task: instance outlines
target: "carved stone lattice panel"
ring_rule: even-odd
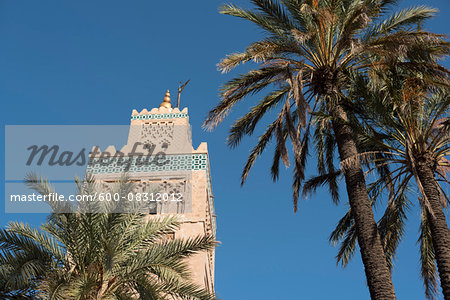
[[[150,123],[152,124],[145,124],[141,125],[141,135],[140,139],[143,144],[147,144],[159,146],[165,148],[164,145],[170,146],[173,139],[174,129],[174,122],[153,122],[156,124]]]
[[[167,154],[186,154],[192,152],[191,132],[189,124],[181,124],[175,125],[174,121],[164,120],[155,120],[153,121],[149,121],[139,125],[132,125],[130,128],[127,144],[124,148],[125,152],[129,152],[133,147],[137,143],[144,145],[155,145],[154,154],[162,151]]]
[[[133,190],[130,196],[125,195],[125,199],[129,201],[132,200],[134,201],[145,202],[150,214],[163,214],[184,213],[191,212],[192,206],[192,201],[191,197],[192,191],[190,176],[182,176],[178,177],[159,178],[143,179],[129,179],[133,184]],[[116,191],[119,180],[110,180],[98,180],[97,185],[98,191],[102,193],[115,193]]]

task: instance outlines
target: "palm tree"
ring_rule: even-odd
[[[158,217],[150,218],[139,210],[130,210],[125,213],[86,213],[82,204],[74,210],[66,205],[50,203],[55,210],[64,206],[64,213],[52,213],[39,230],[28,225],[12,221],[6,228],[0,231],[0,281],[4,288],[4,299],[24,299],[30,295],[40,299],[216,299],[213,294],[193,283],[186,259],[200,251],[211,250],[216,244],[212,236],[199,236],[186,239],[169,238],[168,234],[178,228],[179,222],[173,217]],[[53,188],[45,180],[32,174],[27,177],[27,184],[42,194],[53,192]],[[88,180],[84,183],[77,180],[79,194],[85,195],[99,189],[95,181]],[[113,190],[125,196],[134,189],[132,184],[121,180]],[[104,204],[95,202],[96,208],[101,208]],[[14,298],[21,296],[25,298]]]
[[[407,210],[411,202],[407,198],[408,191],[418,189],[418,198],[422,213],[419,239],[422,271],[426,297],[432,299],[437,290],[436,260],[442,289],[445,299],[450,299],[450,234],[443,209],[450,202],[440,182],[449,183],[447,175],[450,171],[450,163],[446,158],[450,153],[450,133],[448,114],[450,103],[448,91],[448,77],[441,78],[439,85],[443,88],[436,88],[436,82],[431,82],[422,74],[415,76],[393,69],[388,72],[376,73],[371,85],[364,84],[358,88],[358,98],[363,99],[361,105],[372,109],[361,110],[367,123],[365,132],[361,133],[360,142],[367,152],[358,155],[374,165],[369,171],[379,169],[381,177],[373,183],[369,189],[374,205],[385,190],[389,194],[387,208],[379,223],[379,230],[382,236],[382,241],[389,263],[402,236]],[[340,221],[329,239],[334,243],[342,242],[337,258],[345,266],[353,254],[356,238],[354,232],[351,208]]]
[[[388,8],[396,1],[354,0],[283,0],[279,3],[272,0],[252,0],[257,10],[246,10],[230,4],[221,8],[221,13],[238,17],[254,23],[267,33],[266,38],[253,43],[243,52],[229,55],[219,63],[219,69],[226,73],[240,64],[252,61],[258,64],[258,68],[231,80],[221,88],[221,102],[211,110],[204,124],[206,128],[213,129],[226,117],[234,105],[248,96],[259,92],[272,85],[275,89],[270,92],[246,114],[233,124],[227,143],[232,147],[236,147],[244,136],[252,134],[262,117],[277,106],[281,107],[280,113],[259,138],[248,159],[242,174],[243,184],[255,161],[266,147],[274,135],[277,141],[272,169],[273,180],[277,179],[280,158],[286,166],[290,164],[285,143],[289,138],[292,143],[294,154],[294,181],[293,185],[294,211],[297,211],[297,202],[302,183],[308,150],[311,119],[307,115],[308,111],[319,112],[325,116],[327,126],[323,126],[330,144],[336,143],[341,161],[359,154],[349,122],[352,116],[346,110],[347,102],[346,91],[351,84],[350,77],[355,72],[364,72],[370,64],[387,65],[403,56],[407,65],[407,59],[412,50],[431,52],[440,52],[442,42],[438,36],[418,29],[412,30],[413,25],[432,16],[435,10],[422,6],[403,10],[385,18]],[[395,299],[394,289],[367,191],[362,166],[358,162],[345,169],[345,179],[349,201],[352,209],[362,258],[369,288],[372,299]],[[325,164],[319,152],[319,172],[331,171],[333,151],[328,151]],[[337,186],[330,180],[334,194]]]

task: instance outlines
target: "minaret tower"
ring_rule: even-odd
[[[108,152],[111,157],[116,153],[120,153],[129,158],[131,162],[128,168],[128,175],[135,184],[137,191],[148,190],[151,186],[156,188],[158,192],[170,195],[183,196],[183,203],[168,204],[158,203],[154,209],[148,213],[150,218],[154,214],[176,214],[182,223],[178,231],[173,234],[175,238],[184,238],[207,234],[216,235],[216,222],[211,184],[211,179],[207,144],[203,141],[195,150],[192,145],[191,132],[187,107],[182,110],[172,107],[169,90],[167,91],[160,106],[150,110],[132,111],[129,134],[127,144],[119,151],[110,146],[102,152]],[[195,282],[213,292],[214,288],[214,276],[215,256],[214,251],[197,253],[189,262]],[[110,164],[106,166],[98,163],[88,165],[88,172],[92,173],[97,179],[105,183],[117,181],[126,170],[126,166]],[[140,164],[137,160],[136,153],[143,153],[144,157],[152,149],[151,161],[156,163],[146,164]],[[144,146],[150,143],[151,147]]]

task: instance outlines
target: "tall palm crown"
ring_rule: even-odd
[[[286,143],[290,138],[294,154],[294,176],[293,189],[294,211],[297,211],[297,202],[304,174],[310,136],[311,119],[307,113],[321,114],[324,121],[317,127],[315,139],[319,154],[318,161],[319,172],[324,174],[334,172],[333,163],[334,145],[337,145],[341,161],[355,155],[358,151],[349,122],[352,117],[346,109],[348,103],[347,90],[351,85],[354,73],[366,74],[369,68],[387,66],[394,63],[440,72],[434,61],[427,59],[434,55],[439,55],[446,51],[446,46],[439,36],[412,27],[418,23],[432,16],[435,10],[423,6],[404,10],[386,17],[387,10],[397,1],[367,0],[282,0],[278,2],[270,0],[252,0],[257,10],[246,10],[230,4],[220,8],[222,13],[245,19],[257,25],[266,32],[266,38],[251,44],[245,51],[229,55],[219,63],[219,69],[226,73],[241,64],[252,61],[258,64],[257,68],[228,82],[222,87],[220,103],[211,110],[204,124],[206,128],[213,129],[228,115],[233,106],[246,97],[271,86],[271,91],[232,126],[227,143],[232,147],[236,147],[245,135],[252,135],[263,116],[276,107],[280,107],[278,115],[267,127],[250,154],[242,174],[242,183],[246,179],[253,164],[269,143],[272,137],[277,138],[271,172],[275,181],[278,177],[279,162],[289,165]],[[367,192],[361,164],[357,164],[345,170],[345,176],[348,196],[355,217],[357,234],[370,292],[373,299],[395,299],[395,294]],[[337,183],[329,180],[332,195],[336,198]],[[418,58],[421,62],[410,63]]]
[[[126,213],[85,213],[80,205],[75,211],[70,212],[65,204],[64,213],[52,213],[39,230],[21,223],[11,222],[6,229],[0,230],[0,282],[2,291],[0,295],[3,299],[51,299],[78,299],[83,300],[98,299],[146,299],[150,300],[163,299],[216,299],[213,294],[193,283],[186,259],[200,251],[206,251],[216,246],[213,236],[199,236],[186,239],[171,238],[167,235],[177,229],[179,222],[173,217],[150,218],[139,210],[130,210]],[[47,194],[53,191],[50,185],[44,180],[33,175],[28,178],[28,184],[41,193]],[[133,190],[133,184],[121,181],[115,190],[120,195],[126,195]],[[95,183],[87,180],[87,184],[79,185],[79,193],[83,195],[96,191]],[[60,204],[52,204],[54,209],[62,209]],[[107,204],[97,203],[99,208]]]
[[[373,166],[368,171],[377,170],[380,177],[370,185],[369,190],[374,206],[385,193],[388,200],[385,212],[378,224],[385,252],[391,267],[391,260],[403,235],[405,223],[412,198],[418,197],[422,212],[419,240],[420,247],[421,273],[424,282],[426,298],[431,299],[437,294],[437,275],[436,260],[438,261],[441,284],[444,294],[448,298],[450,269],[446,268],[445,259],[440,253],[450,253],[450,233],[442,211],[450,202],[440,182],[448,183],[450,146],[448,115],[450,100],[448,92],[448,77],[439,78],[438,87],[427,76],[406,74],[400,70],[391,69],[390,72],[374,74],[370,83],[362,81],[355,85],[356,92],[362,100],[360,104],[365,108],[370,107],[370,110],[364,109],[358,110],[364,115],[365,127],[361,132],[360,142],[367,152],[358,155]],[[354,252],[357,239],[352,218],[351,208],[339,222],[329,240],[334,243],[342,242],[337,258],[343,265],[347,264]],[[434,176],[425,179],[421,174],[422,163],[430,164]],[[442,218],[443,226],[447,229],[440,235],[433,224],[438,218]],[[432,181],[437,195],[428,193],[424,187]],[[436,251],[440,247],[444,247],[444,251]]]
[[[285,164],[289,164],[284,144],[288,135],[293,141],[293,147],[302,155],[296,155],[297,163],[296,178],[302,181],[304,163],[307,152],[298,142],[302,128],[307,127],[307,111],[319,111],[328,113],[335,101],[345,101],[346,90],[351,84],[351,74],[356,71],[365,72],[369,67],[388,65],[403,59],[403,64],[409,64],[407,58],[421,52],[439,54],[443,52],[443,43],[439,36],[419,30],[411,30],[412,26],[432,16],[437,11],[423,6],[403,10],[384,19],[387,9],[397,1],[316,1],[284,0],[279,4],[270,0],[252,0],[257,7],[256,11],[245,10],[230,4],[221,8],[221,13],[246,19],[256,24],[268,33],[268,37],[252,44],[243,52],[230,54],[219,63],[219,69],[226,73],[240,64],[252,61],[260,63],[260,67],[225,83],[220,93],[222,100],[210,113],[203,126],[213,130],[228,114],[232,107],[247,96],[259,92],[267,87],[274,86],[273,90],[232,126],[227,143],[233,148],[238,145],[243,136],[253,134],[257,124],[266,113],[277,106],[282,106],[277,119],[269,125],[250,155],[242,175],[243,183],[256,159],[262,152],[272,137],[276,136],[277,144],[272,172],[275,180],[278,176],[277,164],[281,158]],[[297,208],[298,189],[294,188],[294,208]],[[308,142],[304,140],[303,146],[307,146]],[[312,101],[315,109],[311,110]]]

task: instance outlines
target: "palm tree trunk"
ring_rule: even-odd
[[[394,288],[379,234],[367,190],[363,171],[359,160],[345,168],[344,172],[348,197],[356,227],[357,236],[371,298],[375,300],[382,299],[396,299]],[[343,108],[338,104],[334,104],[330,108],[330,112],[333,118],[332,124],[335,135],[341,161],[351,157],[355,157],[358,154],[351,127],[347,123],[347,116]]]
[[[445,299],[450,300],[450,233],[443,210],[441,196],[434,176],[433,167],[433,163],[431,159],[419,160],[416,170],[419,179],[432,212],[432,215],[427,208],[430,227],[432,237],[432,241],[436,259],[441,285]]]

